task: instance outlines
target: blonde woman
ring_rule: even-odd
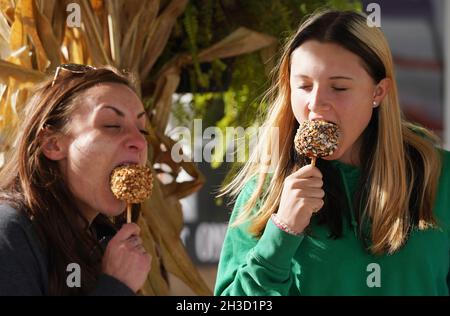
[[[287,43],[279,65],[277,81],[273,89],[273,102],[264,124],[265,131],[277,126],[279,133],[279,155],[271,155],[273,170],[268,172],[265,164],[254,163],[254,155],[224,192],[237,197],[222,251],[215,290],[216,295],[449,295],[450,218],[450,153],[438,148],[436,138],[428,131],[403,121],[399,106],[391,53],[386,40],[380,29],[368,26],[363,15],[353,12],[326,11],[310,17]],[[342,129],[338,148],[331,156],[318,160],[316,167],[310,166],[307,158],[294,159],[293,140],[300,121],[318,119],[336,123]],[[263,140],[253,154],[271,152],[273,145]]]

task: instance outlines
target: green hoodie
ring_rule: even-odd
[[[450,279],[450,152],[443,151],[443,165],[434,210],[436,218],[440,227],[423,231],[413,230],[406,244],[397,252],[390,255],[374,256],[365,250],[356,234],[355,224],[344,224],[342,237],[338,239],[328,238],[329,232],[326,225],[317,225],[314,216],[310,224],[312,235],[295,236],[280,230],[270,219],[259,241],[247,232],[248,223],[235,227],[229,227],[223,245],[215,288],[215,295],[449,295]],[[341,173],[348,200],[353,196],[360,174],[358,168],[335,161],[334,164]],[[255,181],[250,181],[246,185],[236,201],[230,222],[233,222],[243,205],[248,199],[255,188]]]

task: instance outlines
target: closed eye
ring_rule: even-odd
[[[108,128],[120,129],[122,127],[119,125],[106,125],[103,127]],[[148,136],[149,134],[149,132],[148,131],[144,129],[140,129],[140,131],[143,135]]]
[[[298,87],[298,89],[303,90],[309,90],[313,87],[311,86],[306,85],[302,85]]]
[[[347,88],[345,88],[333,87],[333,90],[338,91],[345,91],[349,89]]]

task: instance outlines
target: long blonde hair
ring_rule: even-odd
[[[338,44],[360,56],[368,73],[377,83],[384,78],[392,78],[392,86],[385,98],[374,112],[371,121],[363,134],[364,138],[362,150],[361,157],[362,169],[365,181],[360,183],[360,192],[365,201],[358,218],[360,230],[365,219],[371,222],[370,249],[373,254],[392,253],[396,251],[406,242],[409,231],[415,224],[420,230],[435,225],[432,207],[436,193],[441,161],[435,145],[437,138],[426,129],[414,126],[403,119],[400,110],[394,73],[392,56],[387,41],[379,28],[367,26],[365,15],[354,12],[326,11],[314,15],[308,18],[286,44],[276,70],[277,76],[267,96],[270,100],[270,107],[262,127],[262,134],[254,151],[232,181],[221,192],[236,197],[249,181],[255,181],[257,185],[232,225],[238,225],[250,220],[249,232],[257,236],[261,235],[271,214],[277,211],[285,178],[295,170],[293,147],[293,140],[298,124],[292,112],[290,104],[290,59],[292,52],[304,42],[311,39]],[[274,127],[278,129],[278,151],[274,151],[275,145],[269,136]],[[257,157],[262,154],[271,156],[271,162],[260,163]],[[272,165],[271,176],[268,171],[268,164]]]

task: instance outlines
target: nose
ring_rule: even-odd
[[[137,152],[141,152],[147,148],[147,141],[143,134],[141,132],[137,127],[132,127],[134,128],[131,128],[127,136],[126,145],[127,149]]]
[[[329,109],[330,107],[330,103],[326,95],[326,91],[323,89],[317,86],[311,91],[309,100],[308,105],[308,110],[311,112],[317,113],[325,111]]]

